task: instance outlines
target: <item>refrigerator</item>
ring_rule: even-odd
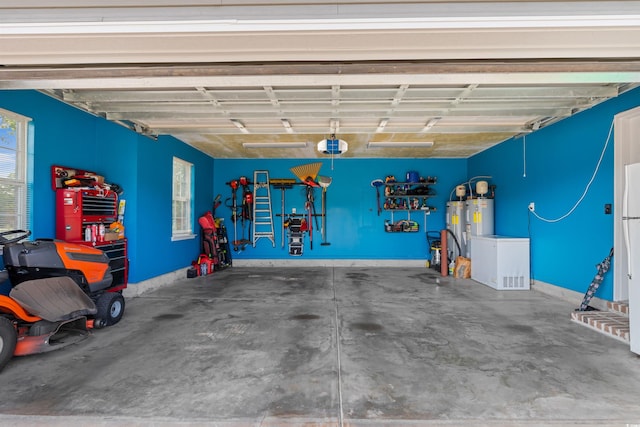
[[[622,204],[622,223],[627,265],[626,277],[628,282],[630,341],[630,351],[640,355],[640,163],[625,165],[624,190]]]

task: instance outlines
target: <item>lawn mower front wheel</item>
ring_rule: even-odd
[[[97,312],[96,317],[99,320],[106,326],[112,326],[119,322],[124,313],[125,305],[124,297],[119,292],[106,292],[99,297],[96,303]]]
[[[5,317],[0,317],[0,372],[14,355],[17,340],[17,332],[11,321]]]

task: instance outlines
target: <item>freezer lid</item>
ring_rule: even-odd
[[[472,240],[478,240],[509,241],[529,241],[529,237],[521,237],[501,235],[481,235],[479,236],[470,236],[471,241]]]

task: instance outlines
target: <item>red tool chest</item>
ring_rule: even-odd
[[[108,240],[102,241],[84,238],[87,227],[103,225],[107,230],[112,223],[118,220],[118,194],[110,190],[79,188],[61,188],[56,190],[56,239],[88,245],[102,250],[110,259],[110,266],[114,277],[113,286],[122,286],[113,290],[117,290],[126,287],[128,280],[128,264],[127,239]]]
[[[85,241],[85,229],[90,226],[102,224],[107,227],[117,220],[118,197],[116,193],[108,190],[82,189],[65,188],[56,190],[56,239],[72,242]]]

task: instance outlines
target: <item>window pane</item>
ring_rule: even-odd
[[[16,179],[17,175],[16,170],[16,151],[12,149],[5,148],[4,144],[0,143],[0,178]]]
[[[193,165],[180,159],[174,157],[173,162],[173,177],[172,210],[172,231],[174,236],[179,235],[192,234],[192,229],[191,206],[192,202],[191,187],[191,176],[193,172]]]
[[[0,109],[0,232],[12,229],[26,229],[31,225],[27,223],[28,216],[26,170],[26,143],[28,118]]]

